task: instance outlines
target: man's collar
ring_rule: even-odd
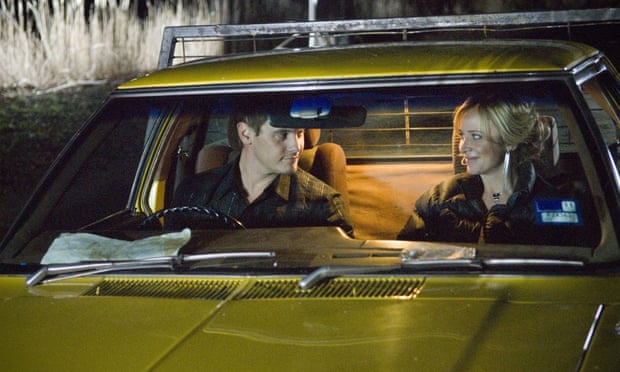
[[[215,198],[220,198],[228,192],[229,192],[231,188],[235,188],[242,195],[246,197],[247,193],[243,187],[240,175],[240,171],[238,159],[237,162],[229,163],[227,166],[226,174],[216,191]],[[292,176],[290,175],[279,175],[274,180],[263,192],[273,192],[285,201],[289,201],[291,192]]]
[[[274,182],[278,182],[274,186],[274,190],[276,194],[280,196],[283,200],[289,201],[290,196],[291,182],[291,175],[279,175]]]

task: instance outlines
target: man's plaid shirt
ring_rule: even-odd
[[[352,237],[353,229],[350,218],[344,206],[344,202],[340,194],[332,188],[307,172],[299,168],[294,175],[279,175],[254,202],[248,204],[245,191],[241,185],[238,163],[238,159],[222,167],[199,174],[183,181],[175,192],[173,206],[198,206],[209,207],[238,219],[247,227],[281,227],[304,226],[339,226]]]

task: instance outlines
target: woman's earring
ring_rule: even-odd
[[[506,150],[504,157],[503,169],[504,187],[503,186],[504,191],[507,191],[508,187],[507,186],[511,184],[510,173],[510,151]]]

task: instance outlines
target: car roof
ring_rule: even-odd
[[[482,41],[443,41],[353,45],[342,47],[291,49],[207,59],[160,70],[121,85],[120,89],[179,87],[186,86],[310,80],[384,77],[393,76],[421,76],[465,74],[544,72],[557,72],[568,71],[583,61],[599,53],[595,48],[579,43],[555,40],[486,40]]]

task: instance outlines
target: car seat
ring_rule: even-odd
[[[348,186],[346,176],[346,157],[344,151],[341,146],[335,143],[328,143],[318,144],[320,138],[321,130],[317,128],[312,129],[306,129],[304,135],[304,149],[301,154],[299,162],[299,166],[332,187],[339,192],[342,196],[346,209],[349,210],[349,197]]]

